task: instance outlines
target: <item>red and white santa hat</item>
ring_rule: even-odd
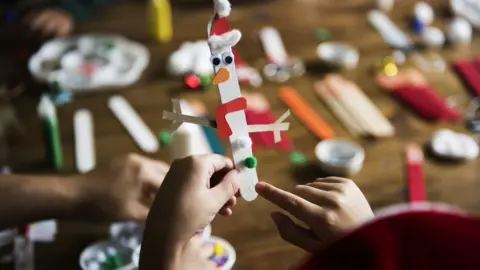
[[[336,270],[357,269],[380,270],[427,270],[431,269],[440,270],[449,270],[480,269],[480,257],[478,253],[480,246],[480,219],[470,217],[452,208],[424,203],[419,205],[396,208],[376,217],[373,221],[367,223],[355,230],[327,248],[316,253],[300,266],[297,270]]]

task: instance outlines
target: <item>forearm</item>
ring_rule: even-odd
[[[19,225],[27,224],[30,222],[52,218],[61,219],[67,218],[75,212],[75,208],[77,204],[75,190],[72,183],[68,178],[13,175],[0,175],[0,230]]]

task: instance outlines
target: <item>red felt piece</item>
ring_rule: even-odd
[[[243,110],[247,109],[247,102],[244,97],[240,97],[229,102],[217,106],[216,111],[216,118],[218,134],[220,138],[227,138],[232,135],[232,131],[226,119],[226,115],[232,112]]]
[[[457,61],[453,63],[453,67],[456,72],[460,76],[470,89],[475,95],[480,96],[480,69],[478,63],[476,65],[477,60],[475,61]]]
[[[458,213],[428,209],[422,210],[416,210],[405,211],[381,217],[355,230],[324,250],[317,252],[298,268],[298,270],[349,270],[353,269],[386,270],[468,270],[480,269],[480,256],[478,256],[478,250],[480,246],[480,219],[468,217]]]
[[[407,158],[406,165],[406,179],[407,185],[408,201],[411,202],[426,201],[426,191],[424,178],[423,167],[423,161],[417,160],[408,160]]]
[[[253,144],[253,147],[260,146],[273,147],[277,147],[283,150],[288,151],[292,151],[293,147],[292,141],[288,136],[286,132],[281,132],[281,141],[275,144],[273,132],[257,132],[249,134]],[[257,124],[270,124],[276,121],[275,117],[271,111],[272,110],[260,111],[248,109],[245,112],[248,125]]]
[[[422,117],[431,120],[455,121],[460,120],[461,115],[456,109],[449,106],[441,96],[437,93],[433,87],[429,86],[404,85],[393,89],[392,93],[401,100],[408,105],[418,114]]]

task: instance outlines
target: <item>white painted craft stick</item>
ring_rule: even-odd
[[[108,105],[109,107],[137,144],[143,152],[153,153],[158,151],[159,147],[159,143],[157,139],[149,129],[137,113],[132,107],[126,100],[126,99],[120,96],[114,96],[109,99]]]
[[[386,14],[378,10],[374,10],[369,12],[367,17],[370,23],[378,32],[382,37],[386,43],[395,48],[403,48],[407,49],[412,47],[412,42],[409,37],[394,24]]]
[[[287,64],[289,58],[280,34],[276,28],[270,27],[265,27],[260,30],[259,34],[260,36],[260,40],[267,56],[272,63],[282,66]]]
[[[96,162],[95,152],[94,133],[92,115],[90,111],[85,109],[81,109],[76,111],[74,117],[75,150],[76,161],[76,165],[77,169],[80,173],[85,173],[90,171],[95,168]]]

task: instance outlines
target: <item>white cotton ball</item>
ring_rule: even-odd
[[[449,23],[446,30],[447,37],[449,41],[453,44],[467,44],[471,42],[472,38],[472,26],[465,19],[461,18],[456,18],[449,22]]]
[[[95,51],[96,43],[94,38],[86,36],[87,37],[82,37],[78,39],[77,43],[78,49],[82,54],[90,54],[94,52]]]
[[[61,65],[62,69],[66,70],[71,69],[76,69],[80,67],[83,63],[84,60],[81,54],[75,51],[65,54],[61,59]]]
[[[188,49],[183,49],[185,50],[181,50],[177,51],[170,55],[167,65],[167,69],[170,74],[176,76],[184,75],[192,70],[193,66],[193,57],[191,51]]]
[[[211,52],[207,41],[199,41],[195,44],[194,49],[194,55],[193,72],[198,75],[204,75],[208,76],[213,74],[214,72],[213,66],[210,60]]]
[[[425,46],[430,47],[441,47],[444,45],[445,41],[445,36],[443,32],[439,29],[435,27],[427,27],[427,28],[423,30],[421,37],[422,42]]]
[[[421,21],[424,25],[428,25],[432,23],[434,19],[434,12],[431,6],[424,2],[420,2],[415,5],[414,12],[414,17]]]
[[[475,159],[479,154],[479,149],[477,144],[473,138],[465,134],[458,133],[448,130],[440,130],[433,135],[430,144],[431,149],[434,154],[440,157],[454,159]]]
[[[375,0],[375,4],[377,8],[383,11],[387,12],[391,11],[394,5],[395,0]]]

